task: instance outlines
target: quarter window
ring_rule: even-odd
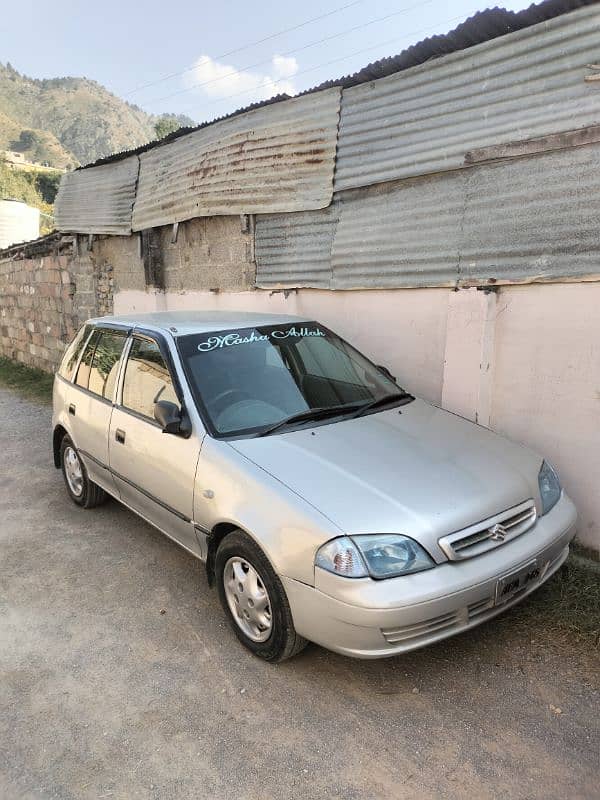
[[[88,341],[86,346],[77,371],[76,384],[81,387],[87,389],[88,387],[90,371],[92,361],[96,345],[100,336],[100,331],[95,329]]]
[[[126,333],[118,331],[103,331],[98,339],[91,364],[88,387],[89,390],[107,399],[112,400],[121,356],[126,338]]]
[[[154,404],[160,400],[166,400],[179,405],[169,370],[161,354],[157,343],[153,340],[134,337],[127,363],[123,386],[122,406],[151,419],[154,419]]]
[[[67,380],[72,380],[75,367],[84,345],[92,327],[86,324],[81,328],[72,342],[67,348],[58,371],[59,375]]]

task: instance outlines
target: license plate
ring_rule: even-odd
[[[499,605],[507,602],[529,585],[534,583],[541,577],[541,570],[536,561],[533,561],[520,569],[500,578],[497,582],[495,596],[495,605]]]

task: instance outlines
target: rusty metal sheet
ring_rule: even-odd
[[[600,84],[583,80],[590,72],[588,65],[599,61],[600,10],[598,5],[592,5],[377,80],[343,90],[335,184],[335,191],[463,167],[466,151],[503,142],[533,137],[591,125],[600,121]]]
[[[66,232],[123,235],[131,234],[132,212],[135,196],[139,164],[138,155],[120,161],[96,167],[78,170],[63,174],[55,203],[55,226],[60,231]]]
[[[140,230],[202,216],[260,213],[288,212],[326,207],[331,202],[341,89],[335,88],[257,109],[198,130],[141,154],[138,190],[133,213],[133,230]]]
[[[464,285],[581,279],[600,274],[600,143],[473,169],[469,179],[463,226],[459,281]]]
[[[339,212],[339,205],[334,203],[327,208],[320,210],[272,215],[259,215],[256,222],[255,243],[256,269],[256,285],[262,288],[285,287],[291,283],[298,287],[331,288],[331,249]]]

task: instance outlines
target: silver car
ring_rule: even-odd
[[[548,579],[566,560],[577,516],[552,467],[534,452],[413,396],[399,385],[386,368],[374,364],[320,322],[287,316],[231,312],[172,312],[91,319],[68,347],[54,383],[53,445],[55,465],[61,469],[72,501],[90,509],[110,494],[205,563],[210,584],[214,584],[233,629],[246,648],[274,663],[296,654],[309,640],[337,652],[360,658],[377,658],[405,652],[469,629],[517,603]]]

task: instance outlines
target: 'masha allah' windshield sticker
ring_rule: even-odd
[[[198,351],[205,352],[224,347],[246,344],[263,341],[269,341],[269,339],[283,339],[295,337],[308,337],[312,336],[325,337],[325,333],[319,329],[311,329],[304,327],[297,328],[294,326],[284,330],[275,330],[265,334],[258,334],[253,330],[247,335],[243,335],[239,332],[235,333],[230,333],[223,336],[214,335],[198,345]]]

